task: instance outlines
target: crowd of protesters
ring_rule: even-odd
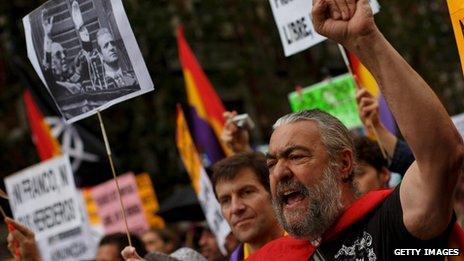
[[[223,215],[231,227],[232,233],[227,240],[227,255],[222,254],[213,233],[204,224],[199,226],[195,244],[182,243],[176,235],[167,229],[149,231],[139,239],[134,237],[130,247],[125,234],[107,235],[100,242],[95,260],[323,260],[398,260],[395,249],[448,249],[452,235],[463,235],[453,210],[455,190],[460,176],[464,153],[463,141],[441,103],[426,82],[412,69],[383,36],[375,24],[368,0],[314,0],[312,12],[313,23],[318,33],[343,45],[358,56],[377,81],[405,140],[398,139],[383,126],[380,120],[377,100],[362,87],[357,90],[356,97],[360,116],[368,133],[375,133],[377,142],[368,137],[354,137],[339,120],[321,110],[306,110],[282,116],[274,125],[267,154],[252,151],[247,130],[238,126],[231,120],[237,113],[225,112],[226,125],[221,138],[230,145],[235,154],[216,163],[212,169],[211,181]],[[34,234],[16,221],[9,219],[5,221],[17,228],[8,235],[9,250],[21,260],[39,260],[38,250],[34,243]],[[391,177],[393,172],[402,177],[400,184],[392,184]],[[434,260],[443,260],[445,256],[427,256]],[[454,241],[454,248],[460,248],[463,242]]]

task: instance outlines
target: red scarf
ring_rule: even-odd
[[[306,240],[299,240],[289,236],[285,236],[268,243],[246,259],[248,261],[292,260],[296,261],[301,260],[308,260],[314,253],[316,248]],[[379,206],[393,191],[392,189],[388,189],[382,190],[371,191],[367,193],[362,197],[354,202],[341,216],[333,226],[323,235],[322,242],[333,240],[348,228],[359,221]],[[464,233],[461,227],[456,223],[450,236],[450,247],[458,248],[461,249],[461,254],[464,249]],[[448,258],[448,260],[455,260],[452,258],[461,258],[459,257]],[[463,259],[455,259],[459,260]]]

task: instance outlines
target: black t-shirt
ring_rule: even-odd
[[[367,261],[380,260],[444,260],[444,256],[430,256],[425,255],[426,249],[442,249],[447,248],[448,238],[451,230],[455,221],[454,216],[447,229],[439,236],[430,240],[424,241],[415,237],[408,232],[403,221],[403,215],[401,206],[398,186],[395,190],[380,206],[354,225],[349,228],[333,241],[323,242],[311,259],[311,261],[326,260],[363,260]],[[415,250],[416,256],[408,255],[395,255],[395,249],[421,249],[418,257]]]

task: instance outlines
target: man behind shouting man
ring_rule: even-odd
[[[229,224],[235,237],[242,243],[238,247],[231,256],[231,260],[243,260],[267,243],[284,235],[284,231],[278,222],[272,207],[271,197],[269,183],[269,172],[266,165],[266,160],[263,154],[258,152],[247,152],[233,155],[218,162],[213,166],[213,171],[212,182],[215,193],[221,206],[222,214]]]
[[[279,220],[289,234],[301,240],[286,237],[271,242],[252,255],[248,260],[321,260],[398,260],[395,249],[421,249],[421,255],[428,248],[440,249],[447,248],[446,244],[455,219],[453,215],[453,193],[462,167],[464,151],[463,141],[441,103],[431,89],[395,50],[376,27],[368,0],[314,0],[312,14],[314,26],[320,34],[342,44],[357,56],[374,76],[382,91],[403,135],[413,151],[416,160],[407,171],[401,184],[392,192],[388,190],[369,193],[357,200],[353,183],[354,158],[354,146],[348,131],[336,118],[317,110],[300,112],[284,116],[275,123],[270,142],[267,162],[270,172],[270,182],[273,199]],[[443,260],[443,256],[435,256],[431,258]]]

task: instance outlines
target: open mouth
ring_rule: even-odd
[[[287,191],[283,193],[281,197],[283,202],[285,206],[291,206],[305,199],[305,195],[299,191]]]

